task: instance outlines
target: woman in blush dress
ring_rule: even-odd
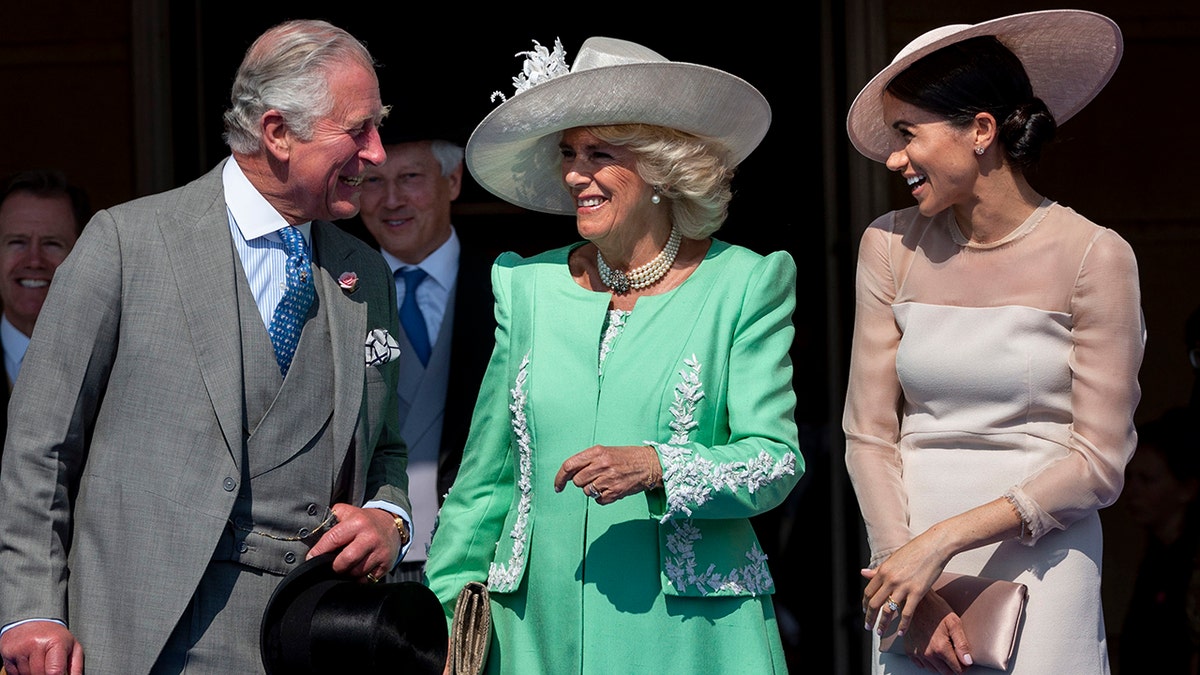
[[[962,672],[973,664],[970,643],[957,616],[931,586],[942,571],[1017,581],[1029,587],[1025,618],[1009,668],[1010,673],[1107,673],[1108,663],[1100,598],[1101,531],[1097,511],[1117,499],[1135,439],[1132,417],[1141,393],[1136,378],[1145,346],[1136,261],[1124,239],[1036,191],[1025,178],[1054,131],[1096,95],[1113,74],[1122,52],[1121,32],[1111,20],[1088,11],[1054,10],[1010,16],[974,25],[943,26],[914,40],[860,92],[848,115],[849,136],[860,153],[898,172],[918,205],[881,216],[863,234],[859,255],[854,339],[845,413],[846,459],[867,529],[872,554],[862,601],[867,629],[881,633],[897,621],[907,654],[874,653],[877,673]]]

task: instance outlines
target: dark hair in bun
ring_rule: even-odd
[[[951,44],[920,59],[894,78],[887,87],[887,92],[899,99],[945,118],[956,126],[968,126],[980,112],[990,113],[997,121],[999,142],[1010,165],[1023,172],[1036,166],[1044,146],[1054,139],[1057,124],[1044,102],[1034,95],[1029,79],[1019,59],[994,36],[982,36]]]

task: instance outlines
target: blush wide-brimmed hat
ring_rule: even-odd
[[[661,126],[697,135],[720,146],[734,166],[746,158],[763,139],[771,122],[771,108],[759,90],[740,78],[709,66],[671,61],[652,50],[632,42],[606,37],[589,37],[568,69],[562,44],[556,40],[553,50],[538,44],[527,53],[522,72],[513,80],[517,91],[488,114],[475,129],[466,146],[466,163],[474,178],[491,193],[518,206],[545,213],[574,214],[576,205],[562,182],[559,148],[560,132],[576,127],[637,123]]]
[[[1097,95],[1115,72],[1123,51],[1122,35],[1118,26],[1108,17],[1083,10],[1048,10],[1017,14],[975,24],[948,25],[927,32],[906,45],[889,64],[869,81],[852,103],[847,119],[847,130],[854,147],[867,158],[884,163],[890,153],[893,131],[886,126],[882,110],[882,96],[892,80],[919,59],[943,47],[975,37],[994,36],[1020,60],[1031,82],[1034,95],[1043,100],[1057,123],[1062,124],[1078,112]]]
[[[266,675],[325,675],[329,673],[354,673],[364,675],[392,673],[441,675],[447,657],[448,631],[442,606],[430,589],[416,582],[370,584],[339,575],[331,569],[335,553],[326,553],[303,562],[280,582],[269,601],[261,623],[260,648]]]

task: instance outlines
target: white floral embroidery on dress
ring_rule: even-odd
[[[681,381],[675,387],[675,400],[670,409],[672,434],[668,443],[644,441],[657,450],[664,464],[664,486],[667,493],[667,508],[659,523],[674,526],[674,532],[666,537],[668,549],[676,558],[664,561],[665,572],[678,591],[682,592],[689,586],[696,586],[702,594],[724,591],[762,594],[774,586],[766,563],[767,557],[755,543],[745,554],[749,564],[722,574],[712,564],[698,575],[693,544],[702,538],[701,530],[689,519],[677,518],[682,514],[691,517],[693,508],[708,502],[715,490],[728,489],[731,493],[744,486],[751,493],[766,484],[795,471],[795,456],[790,451],[777,462],[765,451],[752,461],[716,464],[704,458],[693,458],[691,450],[683,446],[689,443],[691,430],[698,426],[694,416],[697,405],[705,397],[700,378],[701,365],[694,354],[683,363],[688,367],[680,372]]]
[[[518,476],[517,485],[521,495],[517,506],[518,514],[509,536],[514,540],[512,553],[507,563],[491,563],[489,567],[488,584],[490,591],[509,592],[515,590],[523,569],[525,558],[524,554],[528,536],[527,526],[532,502],[532,449],[525,409],[528,402],[525,386],[529,357],[528,352],[520,364],[514,387],[511,391],[512,401],[509,406],[512,413],[512,426],[518,447]]]
[[[603,367],[607,356],[611,351],[616,339],[624,329],[626,319],[632,312],[618,309],[612,309],[607,315],[605,323],[606,327],[601,340],[599,359],[599,374],[603,376]]]
[[[677,590],[682,592],[690,585],[695,586],[704,594],[715,592],[748,593],[758,595],[769,592],[774,584],[768,568],[766,554],[755,544],[745,554],[749,564],[730,570],[725,576],[716,571],[716,564],[710,564],[703,573],[696,574],[697,564],[693,544],[703,538],[700,531],[691,520],[672,521],[676,531],[666,537],[669,551],[678,557],[665,561],[665,572]]]

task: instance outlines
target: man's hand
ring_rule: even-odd
[[[332,528],[325,532],[308,553],[308,558],[332,551],[339,551],[331,566],[335,572],[374,581],[381,579],[391,570],[401,548],[400,533],[396,527],[393,515],[381,509],[372,508],[364,509],[340,502],[331,508],[338,522]]]
[[[0,652],[7,675],[83,675],[83,647],[65,626],[54,621],[39,621],[28,622],[13,627],[0,636]]]

